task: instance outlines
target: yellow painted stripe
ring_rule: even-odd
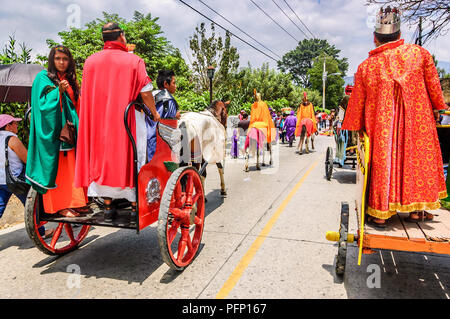
[[[279,217],[286,207],[312,170],[317,166],[318,162],[314,162],[300,180],[294,187],[275,212],[265,226],[244,256],[242,258],[230,276],[216,296],[216,299],[225,299],[237,283],[255,255],[261,246],[274,225]]]

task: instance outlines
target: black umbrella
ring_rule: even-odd
[[[0,65],[0,103],[25,103],[31,101],[31,88],[34,80],[37,74],[45,68],[37,64],[25,64],[15,63],[17,64],[4,65]]]

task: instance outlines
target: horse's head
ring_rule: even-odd
[[[213,101],[209,108],[209,109],[212,113],[217,119],[224,127],[225,129],[227,128],[228,108],[230,101],[225,102],[218,100],[214,100],[216,101]]]

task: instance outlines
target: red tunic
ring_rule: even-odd
[[[144,61],[134,54],[128,53],[125,45],[118,42],[106,42],[103,50],[92,55],[87,59],[84,66],[81,93],[79,130],[76,159],[75,186],[88,187],[93,181],[100,185],[115,187],[134,187],[133,166],[133,151],[124,123],[124,112],[129,103],[136,99],[141,89],[151,81],[147,74]],[[136,137],[134,107],[129,113],[129,124],[134,138]]]
[[[342,129],[347,130],[365,130],[369,136],[371,145],[370,156],[371,160],[369,184],[368,213],[374,217],[386,219],[398,212],[411,212],[416,210],[435,209],[440,208],[439,199],[446,197],[446,188],[443,171],[443,162],[432,109],[443,109],[445,105],[438,75],[432,57],[428,51],[417,45],[405,44],[403,39],[379,47],[371,51],[368,58],[358,68],[355,78],[355,86],[349,101]]]

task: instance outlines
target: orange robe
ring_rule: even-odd
[[[447,197],[443,169],[443,162],[432,109],[443,109],[445,105],[439,79],[432,57],[428,51],[417,45],[405,44],[403,39],[379,47],[371,51],[368,58],[358,68],[355,78],[355,86],[349,101],[342,127],[345,130],[365,130],[370,138],[370,166],[368,206],[368,214],[377,218],[387,219],[398,212],[410,212],[418,210],[432,210],[440,207],[439,199]]]
[[[299,136],[301,132],[301,124],[302,119],[307,118],[311,119],[313,122],[313,129],[311,134],[313,134],[318,131],[317,130],[317,121],[315,116],[314,109],[313,105],[310,103],[309,104],[305,106],[301,103],[298,109],[297,114],[297,124],[295,132],[295,136]]]
[[[250,129],[254,127],[263,131],[266,136],[268,143],[271,143],[276,136],[272,136],[272,131],[275,131],[275,126],[267,105],[264,101],[254,102],[251,107],[250,122],[248,132],[250,132]]]
[[[57,188],[48,190],[43,196],[43,201],[45,212],[51,214],[66,208],[77,208],[85,206],[88,200],[84,188],[74,188],[75,162],[75,149],[68,151],[60,151],[59,154],[58,170],[55,182]],[[79,104],[79,100],[75,101],[73,92],[70,86],[68,87],[67,92],[76,108],[78,111]],[[62,80],[65,78],[61,77],[59,78]]]

